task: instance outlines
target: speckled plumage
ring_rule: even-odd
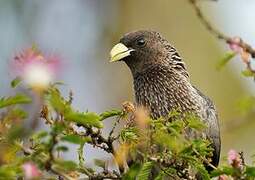
[[[221,144],[220,139],[220,134],[218,122],[218,116],[212,101],[191,84],[187,70],[183,61],[174,47],[158,33],[154,31],[136,31],[124,35],[120,42],[127,46],[127,47],[135,50],[131,55],[123,59],[131,70],[133,76],[136,104],[144,106],[149,109],[151,118],[166,117],[170,111],[177,110],[182,113],[186,113],[190,112],[195,114],[201,118],[206,123],[208,127],[204,134],[208,138],[212,141],[212,145],[214,149],[213,165],[217,166],[219,161]],[[142,46],[136,42],[142,39],[146,43]]]

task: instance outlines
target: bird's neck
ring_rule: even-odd
[[[163,66],[159,67],[153,67],[146,70],[145,72],[136,74],[134,76],[134,87],[136,100],[136,104],[144,106],[150,111],[152,118],[157,118],[162,116],[164,117],[168,115],[170,111],[176,110],[182,112],[197,111],[199,108],[198,102],[200,100],[196,90],[194,89],[189,80],[188,77],[177,71],[168,67]]]

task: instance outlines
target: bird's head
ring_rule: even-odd
[[[179,67],[179,69],[186,70],[184,63],[179,56],[174,47],[171,46],[166,39],[163,38],[158,32],[149,30],[140,30],[132,32],[126,34],[121,38],[119,43],[113,47],[110,53],[111,60],[109,61],[113,62],[122,60],[128,65],[131,70],[133,74],[140,73],[146,71],[146,69],[155,67],[156,66],[167,66],[171,68]]]

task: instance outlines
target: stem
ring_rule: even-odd
[[[239,41],[241,42],[234,42],[232,38],[219,31],[219,30],[213,27],[202,12],[200,8],[197,3],[197,0],[188,0],[194,9],[198,18],[208,31],[218,39],[221,40],[225,41],[228,44],[235,44],[242,48],[242,49],[250,54],[252,58],[255,58],[255,49],[250,45],[242,40]]]
[[[81,167],[85,166],[84,165],[85,160],[83,154],[83,150],[85,143],[84,141],[83,143],[81,143],[78,149],[79,166]]]
[[[119,123],[121,119],[120,115],[116,120],[114,124],[112,129],[109,134],[109,138],[112,137],[113,134],[116,127]]]

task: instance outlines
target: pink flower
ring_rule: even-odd
[[[15,75],[20,77],[27,85],[33,88],[40,89],[44,89],[48,87],[50,83],[52,83],[56,76],[60,63],[59,58],[55,56],[50,56],[46,57],[40,52],[34,48],[30,48],[15,56],[14,61],[12,64],[12,70],[14,71]]]
[[[228,157],[227,160],[228,158],[228,163],[231,164],[232,164],[235,159],[237,159],[238,155],[238,153],[234,150],[230,150],[228,153]]]
[[[37,168],[35,164],[31,162],[26,162],[26,163],[22,165],[23,171],[24,171],[25,179],[32,179],[37,178],[41,176],[41,171]]]
[[[219,180],[230,180],[230,178],[226,175],[220,175],[218,179]]]
[[[241,53],[242,51],[242,49],[239,45],[240,41],[241,43],[241,38],[239,37],[234,37],[234,39],[233,37],[229,43],[229,46],[231,50],[237,53]]]
[[[239,154],[234,150],[230,150],[228,153],[228,158],[227,156],[228,162],[229,164],[236,168],[240,167],[241,165],[241,158]]]

